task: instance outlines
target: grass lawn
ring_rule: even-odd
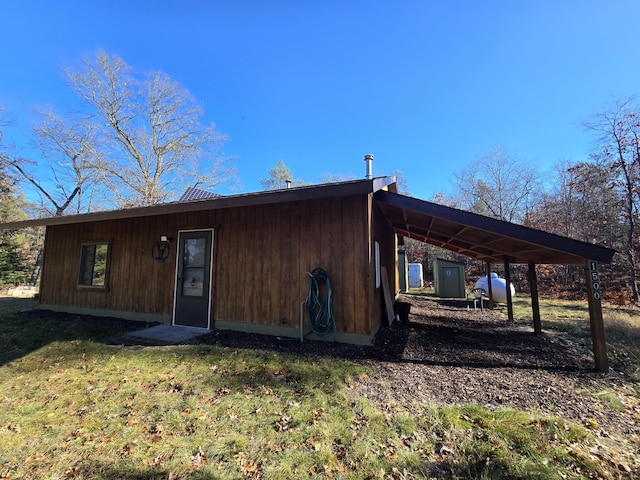
[[[355,363],[334,359],[313,360],[269,352],[233,350],[211,345],[156,347],[124,347],[101,344],[99,340],[117,332],[56,320],[28,319],[14,312],[16,303],[0,300],[0,478],[193,479],[258,478],[291,479],[311,478],[398,479],[431,478],[493,478],[516,479],[617,478],[632,474],[590,453],[599,440],[582,427],[565,420],[508,409],[489,411],[476,405],[427,407],[422,409],[400,406],[380,412],[368,399],[348,396],[349,386],[367,380],[367,369]]]
[[[608,352],[609,357],[613,365],[622,370],[635,382],[640,382],[640,308],[632,305],[626,306],[605,305],[603,307],[603,313]],[[585,344],[590,348],[592,344],[589,321],[588,301],[575,301],[546,298],[540,298],[540,312],[544,329],[553,329],[568,332],[575,341]],[[531,305],[528,297],[520,296],[515,298],[513,304],[515,318],[532,321]]]

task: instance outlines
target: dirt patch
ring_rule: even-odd
[[[466,310],[463,302],[440,302],[412,297],[409,321],[383,328],[372,351],[372,357],[362,361],[372,368],[372,381],[359,387],[361,393],[380,403],[395,401],[407,404],[425,404],[430,403],[453,404],[477,403],[488,408],[509,407],[565,417],[594,428],[603,436],[614,433],[640,441],[640,432],[638,402],[632,384],[613,368],[606,374],[594,372],[593,353],[586,347],[570,340],[564,332],[546,331],[541,335],[534,335],[532,325],[508,321],[504,313],[487,310]],[[595,396],[608,392],[633,408],[618,410]]]

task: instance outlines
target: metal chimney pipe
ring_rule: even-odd
[[[292,185],[292,181],[290,179],[286,179],[288,180],[285,180],[286,184],[286,188],[289,189],[290,189]]]
[[[364,160],[366,163],[366,173],[365,178],[369,179],[373,179],[372,170],[372,163],[374,158],[374,154],[367,154],[364,156]]]

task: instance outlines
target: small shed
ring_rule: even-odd
[[[447,298],[461,298],[465,297],[465,263],[457,262],[444,259],[435,259],[433,265],[435,294],[440,297]]]

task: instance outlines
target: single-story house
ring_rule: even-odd
[[[393,177],[371,179],[170,203],[153,206],[40,219],[1,225],[5,228],[44,225],[46,229],[39,298],[41,308],[65,311],[135,318],[187,326],[238,330],[295,337],[299,335],[301,304],[308,295],[309,273],[320,267],[328,274],[332,288],[332,302],[338,341],[362,344],[371,342],[379,326],[382,313],[381,267],[386,266],[389,285],[396,285],[396,235],[374,202],[374,192],[396,188]]]
[[[29,220],[0,224],[0,229],[15,229],[45,225],[46,230],[39,299],[42,308],[64,311],[153,320],[175,325],[236,330],[297,337],[310,280],[309,272],[321,267],[329,276],[332,289],[331,297],[338,341],[361,344],[371,343],[386,313],[384,287],[388,284],[391,298],[399,291],[398,258],[398,236],[411,237],[492,263],[516,263],[566,263],[611,262],[612,250],[397,194],[394,177],[367,178],[360,180],[183,201],[151,206]],[[597,364],[602,353],[595,351]]]

